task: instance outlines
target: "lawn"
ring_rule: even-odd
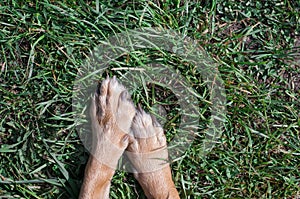
[[[125,73],[141,67],[154,60],[165,66],[171,67],[181,75],[193,90],[197,109],[195,116],[197,122],[194,140],[186,150],[172,161],[173,178],[182,198],[300,198],[300,2],[295,0],[277,1],[181,1],[177,0],[131,1],[49,1],[4,1],[0,2],[0,198],[77,198],[80,188],[86,163],[89,155],[80,138],[81,123],[85,123],[85,117],[79,118],[73,107],[76,82],[84,78],[82,71],[90,57],[91,52],[114,36],[138,28],[157,27],[163,30],[172,30],[197,42],[215,64],[210,68],[219,74],[225,98],[221,133],[211,151],[203,156],[203,140],[205,136],[202,130],[209,126],[214,110],[210,90],[203,74],[195,69],[197,64],[189,62],[162,48],[134,50],[121,56],[113,63],[90,81],[93,85],[107,75],[115,75],[120,79]],[[148,84],[142,81],[141,86],[135,83],[135,89],[129,90],[136,105],[140,103],[147,110],[156,115],[163,124],[169,143],[180,129],[180,123],[184,123],[181,110],[186,108],[178,103],[178,97],[162,84],[156,83]],[[118,169],[112,181],[111,198],[145,198],[140,187],[131,174]],[[82,103],[77,105],[84,109],[87,103]]]

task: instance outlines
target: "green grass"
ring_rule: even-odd
[[[300,66],[300,1],[202,1],[196,2],[170,1],[112,1],[115,3],[105,3],[77,1],[12,1],[0,1],[0,93],[1,97],[0,112],[0,198],[76,198],[80,188],[88,153],[83,146],[77,132],[72,105],[73,85],[78,71],[91,51],[106,38],[124,30],[142,27],[160,27],[177,31],[199,41],[202,46],[219,65],[219,70],[226,90],[227,110],[225,127],[219,142],[207,156],[201,158],[201,135],[197,138],[183,156],[172,164],[174,180],[182,198],[300,198],[300,192]],[[176,103],[169,92],[160,87],[148,87],[133,91],[134,102],[140,102],[145,107],[155,104],[163,104],[171,120],[166,127],[168,139],[176,128]],[[138,184],[130,174],[118,171],[112,180],[111,198],[145,198]],[[161,56],[149,51],[166,63],[176,65],[178,70],[201,95],[205,88],[201,87],[200,74],[194,74],[191,67],[187,67],[171,55]],[[205,117],[210,117],[208,105],[204,103],[199,105]],[[143,56],[137,57],[130,62],[135,66],[143,62]],[[120,73],[107,70],[108,74],[121,76]],[[126,66],[126,59],[119,58],[122,63]],[[159,92],[154,98],[153,91]],[[203,126],[207,119],[203,118]]]

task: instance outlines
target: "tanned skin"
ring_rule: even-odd
[[[134,175],[140,184],[144,191],[144,192],[148,199],[180,199],[178,192],[176,188],[172,179],[171,170],[170,166],[168,162],[168,155],[166,138],[162,128],[154,116],[151,116],[144,111],[139,107],[136,115],[133,121],[132,128],[132,132],[134,137],[134,141],[130,143],[127,149],[126,153],[132,164],[134,168]]]
[[[166,139],[162,128],[155,118],[144,112],[140,107],[136,110],[125,87],[118,83],[114,76],[112,79],[108,78],[104,80],[97,90],[92,100],[90,111],[91,121],[93,133],[92,140],[92,149],[90,157],[86,166],[84,179],[80,193],[79,199],[108,199],[109,195],[111,180],[114,174],[119,159],[126,148],[126,154],[131,162],[134,171],[134,175],[142,187],[148,199],[180,199],[172,179],[171,170],[168,161],[168,155]]]
[[[118,82],[114,76],[112,79],[108,78],[104,80],[97,90],[92,100],[90,111],[93,135],[92,140],[92,151],[90,157],[86,166],[84,179],[79,197],[79,199],[108,199],[111,181],[114,174],[119,159],[129,144],[130,137],[128,134],[130,131],[131,124],[136,112],[135,108],[125,87],[118,83]]]

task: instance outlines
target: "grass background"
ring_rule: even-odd
[[[220,64],[219,69],[225,85],[227,97],[227,119],[225,129],[218,145],[204,158],[199,158],[200,142],[196,140],[181,160],[172,164],[174,180],[182,198],[299,198],[300,192],[300,118],[300,105],[299,101],[300,87],[300,5],[299,1],[178,1],[110,1],[106,2],[90,1],[10,1],[0,1],[0,94],[0,198],[77,198],[88,154],[81,143],[75,128],[72,107],[72,96],[73,82],[80,66],[91,50],[105,37],[127,29],[156,26],[175,30],[199,41],[203,48]],[[117,172],[112,183],[111,198],[145,198],[139,186],[130,174]],[[190,77],[191,83],[198,84],[197,78]],[[190,71],[186,69],[183,73],[188,76]]]

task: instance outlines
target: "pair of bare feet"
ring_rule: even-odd
[[[155,118],[147,113],[139,107],[136,109],[126,88],[122,85],[114,78],[106,78],[98,88],[92,101],[90,112],[93,132],[93,149],[85,170],[85,175],[79,198],[82,199],[105,199],[109,197],[110,182],[114,174],[119,159],[122,155],[125,152],[131,163],[135,178],[137,179],[144,191],[147,198],[164,199],[178,199],[179,196],[172,179],[170,166],[167,161],[168,156],[166,139],[162,128]]]

